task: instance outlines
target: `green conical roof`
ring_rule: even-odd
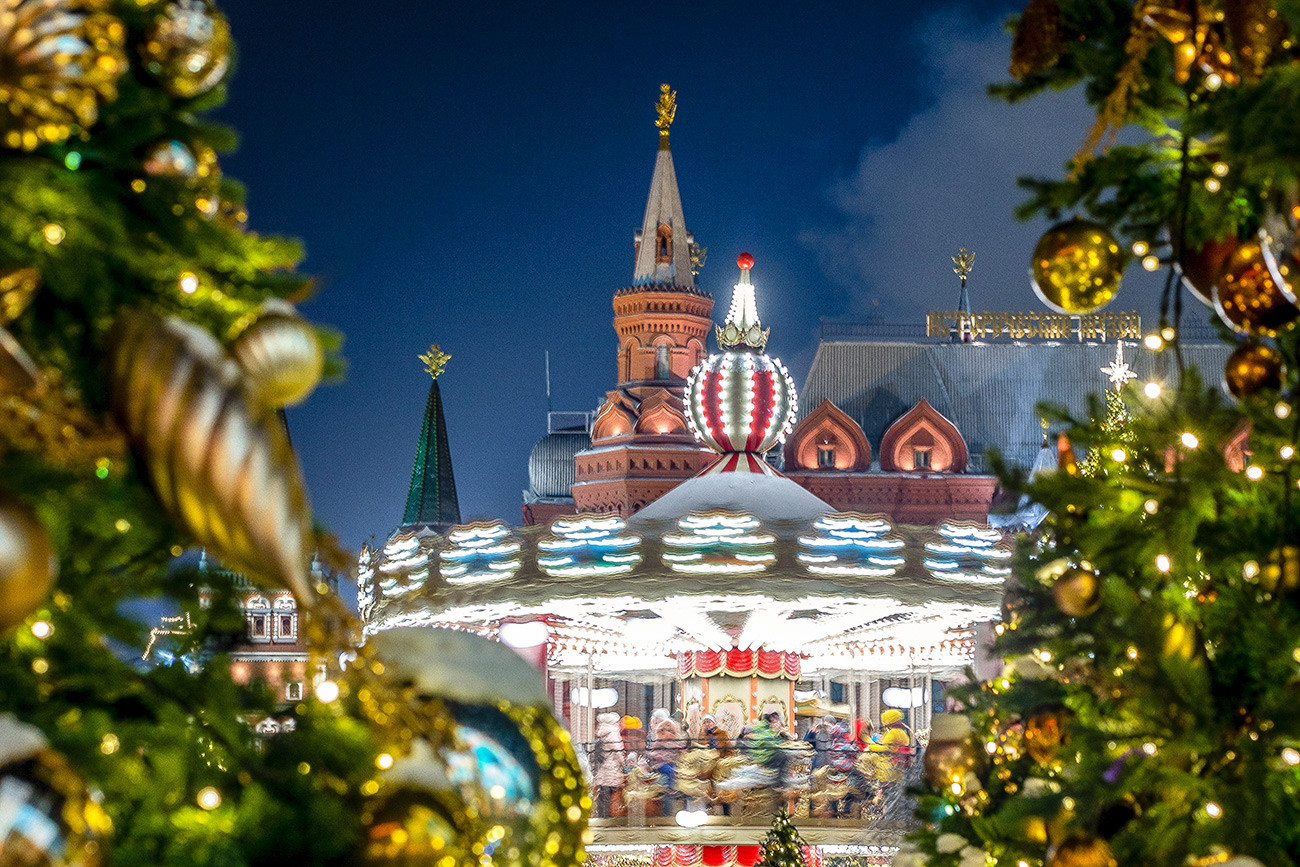
[[[437,524],[450,525],[459,524],[461,520],[439,387],[436,378],[431,385],[427,402],[402,524]]]

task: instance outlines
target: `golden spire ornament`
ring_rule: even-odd
[[[660,86],[661,93],[656,105],[657,115],[655,126],[660,130],[660,150],[669,150],[669,129],[675,117],[676,103],[676,94],[666,82]]]
[[[431,344],[428,352],[417,357],[423,362],[427,373],[435,380],[444,370],[451,357],[449,353],[443,352],[438,344]]]
[[[973,268],[974,253],[969,251],[965,247],[961,247],[957,255],[951,257],[954,264],[954,273],[958,275],[964,288],[967,279]]]

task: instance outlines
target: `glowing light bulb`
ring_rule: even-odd
[[[1257,465],[1252,464],[1245,469],[1245,476],[1252,481],[1258,481],[1263,478],[1265,473],[1263,468]]]
[[[1138,649],[1134,646],[1130,645],[1127,649],[1126,653],[1127,657],[1131,660],[1136,660],[1139,655]]]
[[[1047,663],[1052,661],[1053,657],[1052,653],[1048,650],[1044,650],[1039,652],[1038,656],[1042,662]]]
[[[1184,432],[1180,438],[1181,443],[1188,449],[1196,449],[1199,445],[1199,439],[1193,432]]]
[[[1260,568],[1258,562],[1254,560],[1250,560],[1243,564],[1243,577],[1249,581],[1254,579],[1259,574]]]
[[[1208,816],[1215,819],[1222,817],[1222,809],[1216,802],[1208,802],[1205,806],[1205,811]]]
[[[1168,555],[1162,553],[1156,557],[1155,562],[1156,568],[1162,573],[1168,573],[1173,565]]]
[[[197,291],[199,284],[197,276],[191,272],[183,272],[179,279],[179,286],[182,292],[188,295],[192,295]]]
[[[1145,501],[1143,508],[1145,512],[1150,515],[1154,515],[1158,511],[1159,505],[1155,499],[1149,499]]]
[[[316,698],[323,703],[330,703],[338,699],[340,692],[338,684],[331,680],[324,680],[316,687],[315,692]]]
[[[1155,271],[1159,269],[1161,263],[1159,257],[1153,254],[1150,254],[1143,257],[1141,261],[1142,267],[1148,271]]]
[[[1122,448],[1114,448],[1111,453],[1111,458],[1118,463],[1122,463],[1126,461],[1127,457],[1126,451]]]
[[[1157,351],[1161,349],[1164,341],[1159,334],[1154,333],[1146,335],[1143,342],[1146,348],[1152,351]]]
[[[1150,399],[1157,399],[1162,393],[1162,387],[1160,383],[1153,381],[1145,383],[1143,390],[1145,396]]]
[[[42,640],[47,638],[52,634],[53,630],[52,624],[44,620],[39,620],[32,623],[30,628],[33,635],[37,638]]]
[[[214,787],[209,786],[202,789],[198,792],[196,800],[199,806],[205,810],[213,810],[220,806],[222,799],[221,793]]]
[[[1288,765],[1295,766],[1300,763],[1300,752],[1293,748],[1287,747],[1282,750],[1281,757]]]
[[[382,753],[375,758],[375,765],[382,770],[386,770],[392,767],[394,762],[394,759],[392,755],[388,753]]]
[[[997,752],[997,745],[995,741],[988,741],[985,745],[986,752],[991,755]]]
[[[1218,192],[1221,188],[1221,183],[1219,179],[1214,177],[1205,178],[1204,185],[1205,189],[1209,192],[1214,193]]]
[[[1274,413],[1277,418],[1282,419],[1288,418],[1291,412],[1291,408],[1289,404],[1284,401],[1279,401],[1274,408]]]
[[[1206,89],[1211,92],[1216,91],[1223,85],[1223,79],[1221,75],[1217,73],[1210,73],[1205,77],[1204,82]]]
[[[1161,328],[1160,335],[1165,342],[1168,342],[1174,340],[1176,333],[1175,329],[1169,326],[1165,326]]]
[[[1214,175],[1221,178],[1226,176],[1229,171],[1229,167],[1227,163],[1222,161],[1217,161],[1211,166],[1211,170]]]
[[[44,226],[42,232],[45,241],[51,245],[58,245],[65,239],[66,233],[62,226],[56,223],[49,223]]]
[[[1135,241],[1132,246],[1132,251],[1135,256],[1145,256],[1150,250],[1149,244],[1145,241]]]
[[[1293,446],[1289,445],[1284,445],[1279,450],[1279,456],[1284,460],[1289,460],[1295,455],[1295,450]]]
[[[1142,752],[1148,756],[1154,756],[1157,751],[1157,745],[1153,742],[1145,742],[1142,747]]]

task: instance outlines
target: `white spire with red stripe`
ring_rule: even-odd
[[[686,383],[688,422],[697,439],[723,456],[704,472],[749,472],[774,473],[761,456],[786,437],[793,425],[798,403],[794,381],[782,363],[763,352],[770,330],[763,330],[757,312],[755,290],[748,276],[754,258],[745,252],[736,260],[741,272],[725,326],[717,329],[717,340],[724,353],[712,355],[693,369]]]

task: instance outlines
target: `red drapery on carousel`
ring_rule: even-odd
[[[732,649],[724,652],[710,650],[684,652],[679,659],[679,673],[681,677],[726,675],[736,677],[746,677],[783,678],[798,681],[801,670],[801,659],[798,653],[765,650],[760,648],[747,650]]]
[[[692,845],[674,844],[655,847],[652,858],[653,867],[752,867],[759,859],[762,846]],[[820,848],[813,846],[803,847],[803,859],[806,867],[823,867],[824,862]]]

